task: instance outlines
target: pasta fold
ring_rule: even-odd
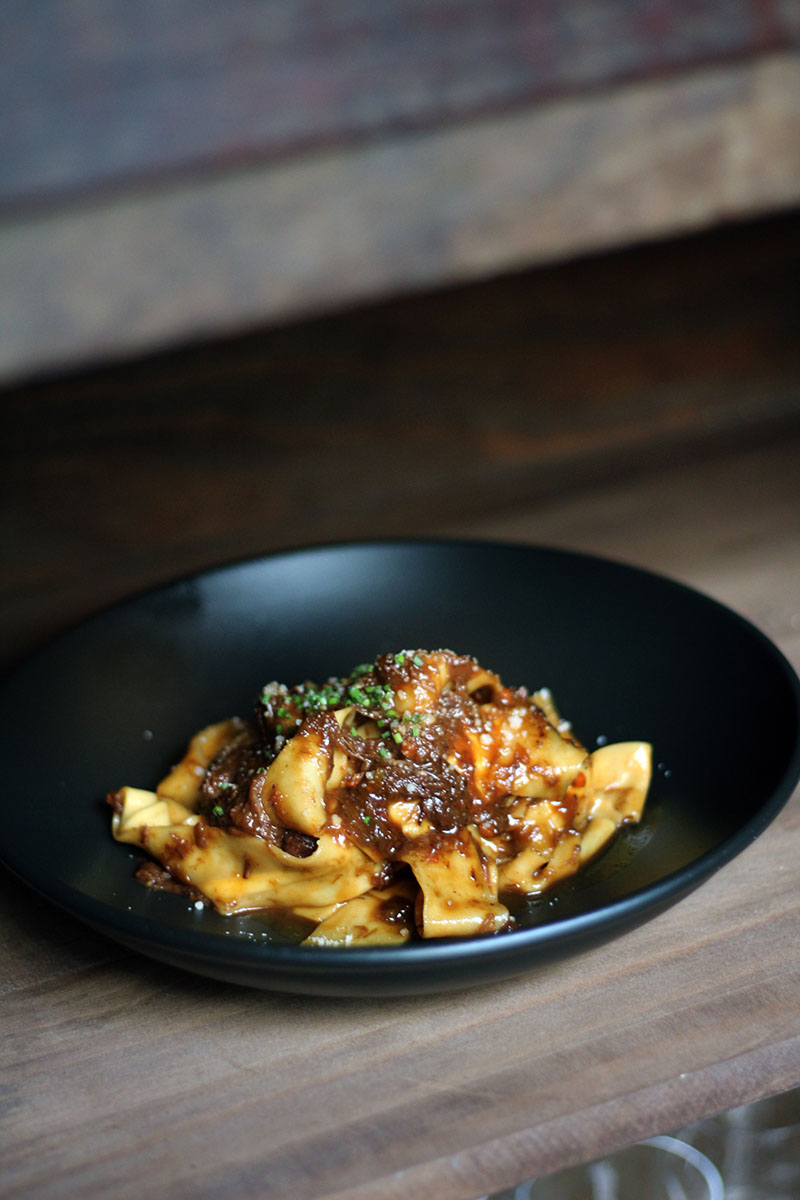
[[[547,688],[533,694],[507,687],[474,659],[445,650],[389,653],[321,686],[269,684],[260,692],[251,721],[233,718],[206,727],[192,737],[183,758],[152,791],[127,786],[109,794],[114,838],[140,847],[164,868],[164,878],[146,869],[141,877],[152,886],[182,887],[227,916],[264,909],[290,913],[310,926],[302,944],[312,947],[399,945],[411,939],[489,935],[513,928],[513,896],[536,894],[567,878],[607,846],[623,825],[641,820],[652,773],[652,750],[647,742],[626,741],[587,752],[560,715]]]

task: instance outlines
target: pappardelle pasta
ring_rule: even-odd
[[[231,717],[194,735],[183,758],[152,792],[127,786],[109,794],[114,838],[144,849],[154,858],[137,873],[144,884],[183,890],[227,915],[266,909],[287,911],[309,923],[304,944],[321,947],[403,943],[413,939],[493,934],[513,927],[512,898],[540,893],[574,873],[608,844],[621,825],[640,820],[651,777],[651,747],[645,742],[623,742],[587,752],[557,711],[549,691],[507,687],[473,658],[444,650],[387,653],[324,685],[270,683],[260,692],[251,721]]]

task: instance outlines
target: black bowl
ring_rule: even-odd
[[[135,950],[200,974],[267,989],[334,995],[400,994],[440,990],[508,977],[620,933],[677,901],[746,847],[778,813],[800,775],[800,684],[785,658],[758,630],[725,607],[676,582],[625,565],[557,550],[470,542],[395,541],[323,547],[283,553],[186,578],[104,611],[47,645],[5,681],[0,696],[0,724],[5,740],[0,858],[33,888],[94,928]],[[248,715],[259,686],[275,677],[290,682],[345,673],[355,664],[399,647],[448,647],[474,656],[512,685],[548,686],[585,745],[632,739],[652,741],[657,765],[643,823],[622,833],[607,853],[559,890],[522,907],[520,929],[491,937],[420,942],[398,948],[302,949],[280,928],[254,915],[226,919],[177,895],[149,891],[132,879],[136,855],[112,840],[104,795],[125,783],[151,788],[177,758],[195,729],[235,713]]]

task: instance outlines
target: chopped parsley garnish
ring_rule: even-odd
[[[224,816],[224,808],[220,805],[214,805],[212,809],[213,814],[219,817]]]
[[[269,683],[262,690],[260,698],[275,735],[273,755],[294,735],[305,718],[349,706],[355,706],[363,715],[360,728],[351,725],[349,731],[353,737],[370,740],[370,732],[363,727],[363,716],[377,726],[377,753],[384,759],[392,756],[393,750],[383,743],[402,745],[404,738],[419,736],[422,714],[408,711],[399,713],[393,688],[380,680],[380,667],[373,663],[362,663],[355,667],[347,677],[331,678],[320,686],[310,681],[291,688],[276,682]],[[405,650],[385,657],[385,662],[401,667],[407,664],[420,668],[426,664],[422,654]]]
[[[403,715],[402,721],[407,728],[407,732],[413,737],[417,737],[420,732],[420,727],[422,716],[419,712],[412,712],[406,711]]]

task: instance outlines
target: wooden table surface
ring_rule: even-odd
[[[198,979],[121,951],[32,896],[18,881],[4,876],[0,928],[4,983],[3,1089],[3,1194],[17,1197],[135,1197],[148,1191],[172,1197],[422,1198],[464,1200],[800,1082],[800,887],[800,796],[796,795],[773,826],[735,861],[673,909],[609,945],[509,982],[442,996],[369,1002],[272,996]],[[509,537],[588,549],[666,571],[706,590],[756,621],[800,667],[800,439],[592,489],[578,498],[454,527],[452,532]]]
[[[581,549],[653,568],[704,590],[751,618],[800,668],[800,427],[798,423],[797,292],[785,270],[797,241],[793,223],[729,237],[516,278],[483,289],[283,332],[179,360],[155,360],[5,395],[6,426],[23,430],[4,463],[4,529],[11,536],[0,595],[5,663],[58,626],[125,591],[193,566],[303,538],[325,512],[327,484],[294,523],[284,489],[257,491],[258,463],[318,474],[331,444],[351,471],[383,429],[355,420],[365,397],[419,395],[422,433],[391,426],[403,479],[363,478],[374,514],[333,504],[325,536],[395,533],[487,536]],[[439,996],[369,1002],[268,995],[198,978],[123,951],[40,900],[9,874],[0,874],[3,1022],[0,1046],[0,1192],[7,1197],[279,1197],[294,1200],[466,1200],[800,1083],[800,796],[796,793],[776,822],[735,861],[669,911],[608,945],[505,983]],[[448,424],[459,439],[462,507],[446,503],[455,489],[444,458],[420,453]],[[270,447],[269,422],[285,411],[284,394],[305,422],[300,445],[286,431]],[[331,398],[352,440],[332,443]]]

